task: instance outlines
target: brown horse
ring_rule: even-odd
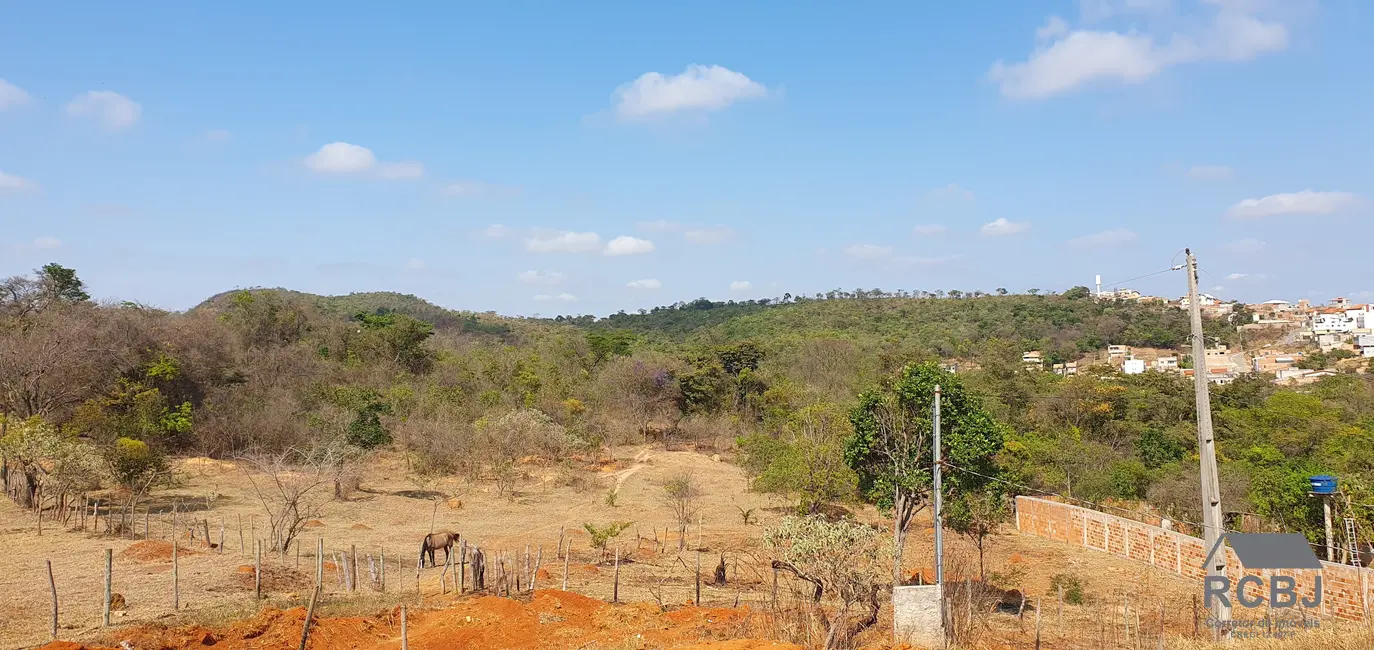
[[[419,565],[423,568],[427,553],[430,566],[437,566],[435,562],[435,551],[441,548],[445,551],[446,565],[452,548],[459,541],[459,534],[454,532],[429,533],[422,542],[420,549]]]

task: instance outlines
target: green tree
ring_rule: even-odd
[[[68,268],[56,263],[48,263],[36,272],[45,291],[54,300],[70,303],[83,302],[89,300],[90,296],[85,290],[85,283],[79,279],[74,269]]]
[[[942,388],[942,456],[956,471],[946,473],[946,495],[979,489],[998,473],[995,456],[1003,448],[1004,428],[989,415],[978,398],[966,391],[961,380],[935,363],[911,364],[880,388],[863,393],[849,417],[855,433],[846,444],[846,461],[858,476],[861,495],[894,515],[894,580],[901,581],[901,551],[911,518],[928,504],[930,498],[932,457],[932,411],[936,386]]]
[[[985,580],[985,549],[987,540],[996,530],[999,525],[1007,521],[1009,514],[1006,497],[995,485],[987,489],[957,494],[943,511],[945,524],[952,530],[967,537],[978,549],[980,580]]]
[[[777,438],[761,432],[741,439],[741,448],[745,457],[744,465],[755,473],[754,488],[761,491],[787,494],[799,500],[799,510],[806,514],[819,514],[825,505],[850,497],[855,493],[856,475],[845,462],[844,451],[849,429],[843,410],[832,404],[816,404],[802,409],[790,419],[782,436]]]

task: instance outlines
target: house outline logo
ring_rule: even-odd
[[[1286,608],[1298,605],[1311,608],[1320,606],[1323,591],[1321,571],[1322,565],[1303,534],[1296,533],[1228,533],[1220,536],[1202,563],[1205,570],[1228,539],[1241,568],[1251,570],[1316,570],[1313,598],[1299,600],[1296,577],[1281,575],[1268,576],[1268,604],[1274,607]],[[1246,588],[1252,585],[1264,592],[1265,578],[1254,575],[1246,575],[1235,581],[1235,598],[1242,607],[1251,608],[1264,606],[1267,600],[1262,597],[1251,597],[1246,594]],[[1229,576],[1206,576],[1204,580],[1204,603],[1209,609],[1215,596],[1230,608],[1231,582]]]

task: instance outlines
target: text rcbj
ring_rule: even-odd
[[[1268,605],[1275,608],[1290,608],[1296,606],[1311,608],[1319,607],[1322,600],[1322,587],[1321,564],[1311,549],[1304,535],[1293,533],[1231,533],[1220,537],[1209,553],[1202,566],[1208,567],[1227,539],[1243,568],[1254,570],[1315,570],[1313,593],[1310,598],[1300,598],[1295,577],[1283,575],[1268,576],[1266,589],[1266,578],[1255,575],[1245,575],[1234,583],[1234,599],[1241,607],[1252,608]],[[1206,576],[1204,584],[1204,605],[1210,608],[1217,597],[1225,607],[1231,607],[1232,583],[1228,576]],[[1246,594],[1248,589],[1267,592],[1268,598]]]

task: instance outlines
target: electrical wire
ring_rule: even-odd
[[[1178,267],[1174,266],[1167,269],[1162,270],[1150,273],[1114,283],[1103,285],[1105,287],[1113,287],[1117,286],[1138,280],[1169,272],[1177,269]]]

